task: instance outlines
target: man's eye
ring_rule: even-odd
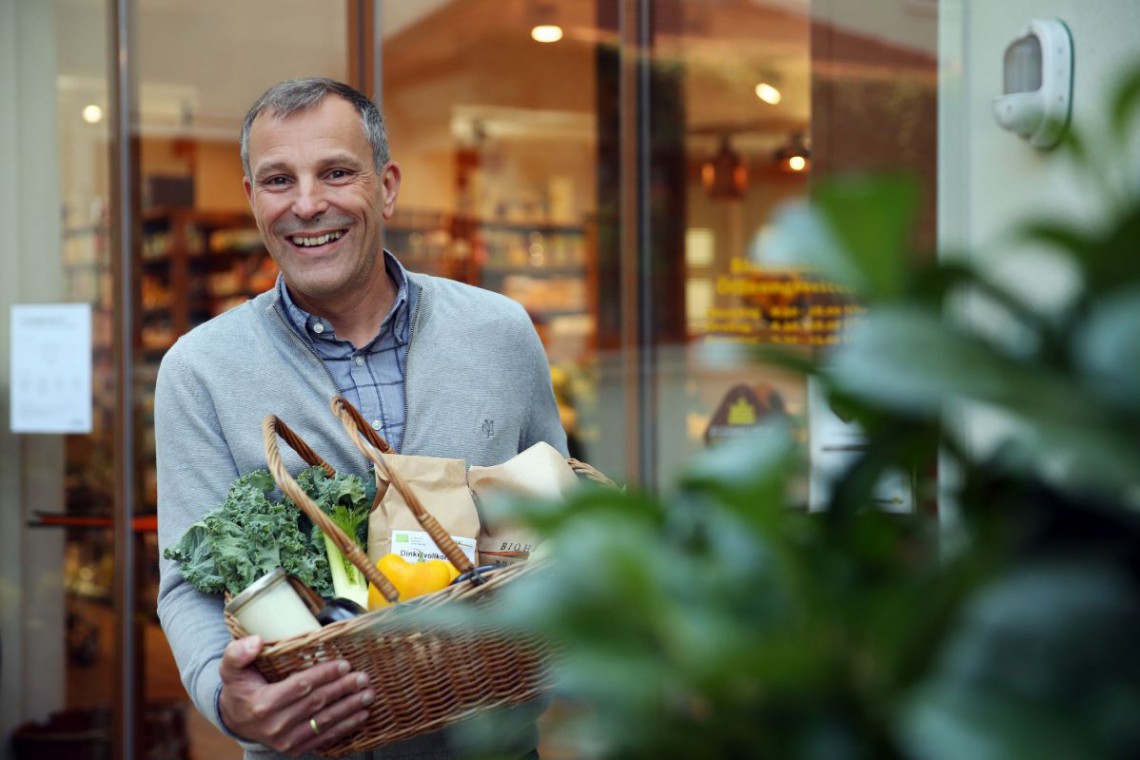
[[[335,180],[344,179],[350,176],[350,174],[347,170],[341,169],[333,169],[328,172],[328,178]]]
[[[287,185],[289,181],[287,177],[279,175],[266,178],[260,182],[262,186],[274,188],[279,188]]]

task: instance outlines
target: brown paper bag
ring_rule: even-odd
[[[490,500],[505,497],[560,500],[577,482],[577,477],[564,458],[555,448],[544,442],[539,442],[502,464],[493,466],[472,466],[467,473],[467,482],[481,510],[480,519],[482,526],[477,542],[479,565],[498,563],[513,563],[526,559],[534,547],[537,538],[529,528],[500,521],[491,522],[487,517],[484,505]]]
[[[477,509],[466,481],[466,465],[464,460],[422,456],[386,454],[383,461],[401,476],[426,509],[452,538],[474,564],[480,525]],[[390,487],[383,473],[377,467],[377,503],[370,515],[368,531],[368,557],[374,563],[388,553],[398,554],[410,563],[447,558],[423,528],[398,490]]]

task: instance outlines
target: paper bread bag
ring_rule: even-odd
[[[477,540],[478,564],[512,563],[528,558],[537,538],[529,528],[488,519],[484,505],[493,499],[506,497],[560,500],[577,484],[577,477],[564,458],[555,448],[544,442],[539,442],[500,465],[470,467],[467,474],[467,482],[481,510],[480,519],[482,527]]]

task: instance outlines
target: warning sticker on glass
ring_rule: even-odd
[[[421,531],[397,530],[391,532],[391,551],[401,557],[408,562],[424,562],[437,559],[447,560],[446,556],[427,532]],[[476,540],[472,538],[450,536],[473,564],[475,560]]]

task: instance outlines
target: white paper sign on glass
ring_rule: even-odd
[[[90,304],[18,304],[11,307],[10,331],[11,361],[10,413],[11,431],[15,433],[90,433],[92,428],[92,321]]]

